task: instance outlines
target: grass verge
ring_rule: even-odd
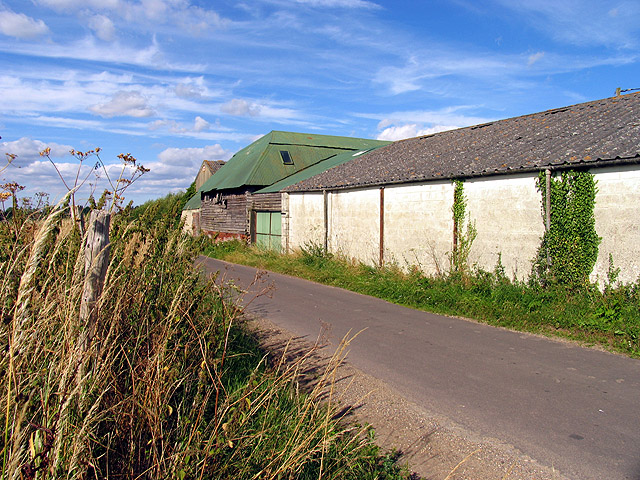
[[[60,211],[43,220],[34,217],[11,223],[0,222],[0,438],[0,479],[94,478],[172,479],[286,479],[291,478],[398,479],[408,477],[389,455],[382,455],[364,428],[343,425],[334,419],[334,405],[321,401],[339,359],[335,359],[310,392],[302,394],[295,388],[303,357],[295,364],[267,365],[256,341],[244,330],[240,310],[226,301],[229,296],[212,281],[204,281],[193,268],[194,256],[203,246],[181,234],[175,219],[179,217],[180,197],[172,197],[139,211],[122,213],[112,218],[110,259],[102,293],[97,303],[95,329],[86,342],[88,326],[78,321],[84,280],[84,264],[79,233]]]
[[[567,338],[591,345],[596,345],[634,357],[640,357],[640,284],[607,286],[603,292],[591,285],[571,289],[560,286],[544,287],[538,284],[512,281],[498,268],[493,272],[476,270],[467,275],[447,275],[428,277],[417,270],[407,273],[394,266],[374,267],[351,261],[326,252],[321,247],[309,246],[294,254],[283,254],[248,246],[240,242],[233,241],[208,245],[203,253],[212,257],[287,274],[377,297],[398,304],[435,313],[472,318],[485,323],[517,330]]]

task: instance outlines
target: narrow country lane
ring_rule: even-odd
[[[365,329],[351,345],[348,361],[352,365],[396,389],[409,400],[447,418],[464,429],[514,446],[543,465],[550,466],[572,479],[623,479],[640,480],[640,361],[568,343],[501,329],[464,320],[436,315],[394,305],[378,299],[299,279],[268,272],[250,290],[249,298],[269,285],[273,285],[272,295],[254,298],[247,309],[295,335],[316,339],[323,326],[328,326],[329,339],[335,344],[349,331],[356,332]],[[256,269],[201,257],[199,261],[210,274],[219,270],[225,279],[245,289],[255,279]]]

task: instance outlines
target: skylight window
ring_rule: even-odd
[[[280,151],[280,154],[284,165],[293,165],[294,163],[288,151]]]

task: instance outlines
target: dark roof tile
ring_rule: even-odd
[[[398,141],[359,157],[347,163],[287,188],[290,191],[299,191],[423,181],[435,178],[451,178],[493,173],[503,173],[543,168],[547,166],[580,165],[594,162],[640,157],[640,93],[624,95],[460,129]]]

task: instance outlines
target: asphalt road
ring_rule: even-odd
[[[447,418],[467,431],[512,445],[539,462],[575,479],[640,479],[640,361],[572,344],[505,330],[464,320],[436,315],[394,305],[378,299],[270,272],[250,288],[246,299],[254,298],[247,308],[254,314],[267,319],[294,334],[314,340],[325,325],[330,339],[336,345],[348,331],[357,332],[366,328],[351,345],[348,361],[356,367],[395,388],[409,400]],[[245,288],[255,279],[256,269],[200,257],[208,272],[220,271],[224,278]],[[270,296],[253,296],[270,284],[275,288]]]

